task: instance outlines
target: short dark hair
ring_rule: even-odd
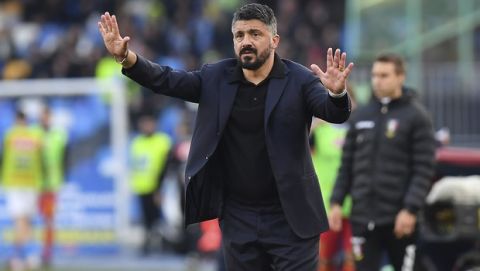
[[[256,19],[262,22],[269,27],[273,35],[277,35],[277,21],[273,11],[269,6],[256,3],[250,3],[252,4],[247,4],[237,9],[233,16],[232,23],[232,28],[234,23],[240,20],[252,20]]]
[[[390,63],[394,64],[394,66],[396,74],[404,74],[406,73],[405,64],[404,60],[400,55],[392,53],[383,53],[385,54],[380,54],[375,60],[375,62],[381,62]]]

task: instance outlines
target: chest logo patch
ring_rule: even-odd
[[[386,131],[386,137],[389,138],[394,138],[396,134],[399,124],[398,120],[396,119],[391,119],[387,122]]]
[[[373,121],[369,120],[363,120],[361,121],[357,121],[359,122],[355,123],[355,128],[358,129],[371,129],[375,127],[375,123]]]

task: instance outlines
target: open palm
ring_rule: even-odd
[[[98,23],[99,30],[103,38],[104,43],[106,47],[107,51],[115,57],[121,58],[125,56],[127,52],[128,48],[128,41],[131,39],[127,36],[123,38],[120,35],[117,21],[115,15],[111,16],[107,11],[105,14],[101,16],[101,20]]]
[[[312,71],[319,77],[322,83],[326,88],[334,93],[341,93],[345,89],[346,85],[346,81],[350,73],[353,68],[353,63],[349,63],[346,67],[346,52],[341,53],[339,49],[336,50],[334,56],[332,48],[327,49],[327,64],[325,73],[316,64],[312,64],[311,67]]]

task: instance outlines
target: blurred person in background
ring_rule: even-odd
[[[42,150],[42,134],[28,125],[26,116],[22,111],[17,111],[14,125],[8,130],[4,139],[3,150],[1,183],[6,193],[6,205],[8,213],[12,218],[14,223],[13,252],[9,265],[11,270],[25,270],[39,266],[39,249],[33,239],[32,224],[32,219],[36,213],[38,196],[42,185],[43,177]]]
[[[175,97],[199,104],[195,128],[186,170],[186,200],[185,217],[187,225],[219,217],[222,232],[226,266],[228,270],[316,270],[318,262],[318,235],[329,227],[309,149],[308,135],[313,115],[335,124],[344,122],[350,115],[350,103],[346,89],[346,80],[353,67],[353,62],[346,66],[346,54],[329,49],[327,53],[327,67],[325,72],[313,63],[310,69],[291,61],[282,59],[275,53],[280,41],[273,12],[268,6],[257,4],[248,4],[236,10],[232,22],[233,44],[237,59],[227,59],[217,63],[203,66],[200,71],[188,72],[158,65],[128,49],[129,36],[121,37],[115,16],[105,13],[98,24],[107,49],[123,67],[122,73],[157,93]]]
[[[383,54],[376,58],[371,71],[371,80],[374,96],[370,102],[354,111],[349,121],[349,128],[343,150],[342,161],[331,199],[330,226],[333,231],[342,230],[342,205],[348,193],[352,199],[351,219],[353,236],[352,242],[357,271],[379,270],[384,252],[387,253],[390,263],[396,270],[413,270],[416,253],[416,234],[417,214],[424,204],[424,200],[429,190],[434,171],[434,160],[435,142],[431,120],[426,110],[414,96],[411,90],[403,87],[406,72],[403,59],[399,55]]]
[[[336,179],[337,174],[341,161],[341,154],[348,126],[344,124],[332,124],[319,119],[314,119],[312,125],[311,143],[312,151],[312,157],[316,173],[318,177],[322,193],[324,204],[328,214],[330,207],[330,199]],[[354,271],[354,261],[351,242],[352,233],[349,218],[351,207],[351,198],[347,197],[342,206],[342,227],[340,231],[334,231],[330,230],[321,234],[320,238],[319,271],[332,271],[336,270],[349,271]],[[356,106],[355,99],[350,85],[348,90],[352,103],[352,111]]]
[[[66,156],[68,138],[67,133],[63,130],[52,126],[52,114],[49,107],[44,107],[40,120],[40,125],[43,141],[43,152],[44,180],[42,183],[42,190],[39,203],[40,209],[44,224],[44,230],[42,255],[42,265],[49,266],[51,262],[53,247],[54,247],[55,217],[57,194],[61,187],[64,181],[65,172],[67,163],[66,164],[67,154]]]
[[[160,202],[161,202],[159,190],[166,171],[167,161],[168,161],[172,143],[168,135],[156,131],[156,119],[150,115],[144,115],[139,118],[138,126],[140,133],[132,140],[130,151],[132,165],[130,172],[132,190],[138,197],[142,214],[142,221],[144,232],[144,237],[142,242],[141,251],[142,255],[147,255],[151,253],[152,239],[156,237],[154,232],[161,215]]]

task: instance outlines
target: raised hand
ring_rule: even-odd
[[[349,63],[346,67],[346,52],[341,53],[339,49],[336,50],[334,56],[332,48],[327,49],[327,64],[325,73],[316,64],[312,64],[311,67],[312,71],[318,76],[323,84],[326,88],[334,93],[338,94],[342,92],[346,87],[346,81],[350,73],[353,68],[353,63]]]
[[[98,27],[101,34],[103,38],[104,43],[108,52],[114,56],[117,61],[121,61],[122,59],[126,58],[128,50],[128,42],[130,39],[130,37],[126,36],[122,38],[120,35],[117,21],[115,15],[111,16],[107,11],[105,14],[101,15],[101,19],[98,23]]]

